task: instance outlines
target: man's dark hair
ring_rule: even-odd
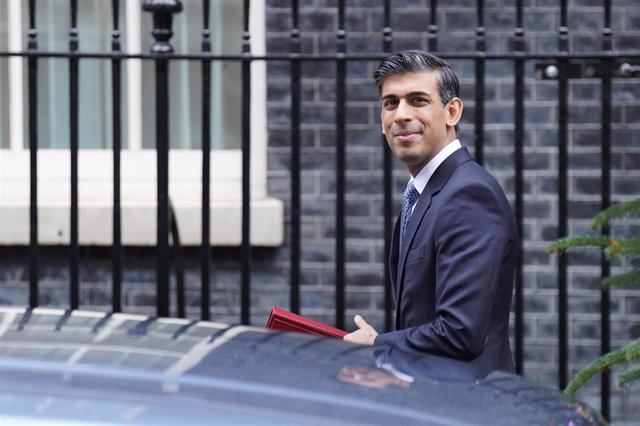
[[[394,54],[384,59],[380,64],[374,74],[375,83],[379,93],[381,93],[383,83],[389,76],[403,74],[413,72],[435,72],[437,80],[437,87],[441,101],[444,107],[452,98],[459,97],[459,83],[455,73],[448,63],[434,55],[420,50],[406,50]],[[456,133],[460,130],[457,124],[455,128]]]

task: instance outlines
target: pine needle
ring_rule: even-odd
[[[590,227],[594,229],[603,225],[608,224],[611,220],[628,215],[640,215],[640,199],[637,199],[626,202],[618,203],[604,210],[593,217],[589,224]]]
[[[619,376],[618,382],[618,386],[622,388],[630,383],[640,379],[640,365],[636,365],[623,373]]]
[[[598,358],[579,371],[567,386],[563,392],[567,395],[574,395],[577,390],[595,375],[604,371],[617,364],[632,362],[640,357],[640,338],[624,347],[604,355]]]
[[[572,248],[583,247],[601,247],[599,248],[608,247],[611,243],[611,238],[606,236],[578,236],[574,237],[566,237],[552,242],[547,248],[547,252],[550,253],[558,251],[564,251]]]
[[[608,277],[602,280],[602,286],[604,289],[617,288],[629,288],[634,286],[640,283],[640,268],[635,268],[630,271],[617,275]]]

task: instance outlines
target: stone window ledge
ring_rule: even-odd
[[[153,246],[156,241],[156,164],[155,150],[122,151],[121,171],[122,244],[136,246]],[[113,193],[112,155],[109,150],[81,150],[78,158],[79,202],[79,241],[81,245],[110,245],[112,241],[112,215]],[[38,154],[38,242],[43,245],[69,244],[70,169],[69,151],[65,150],[40,150]],[[241,152],[236,150],[216,152],[211,161],[210,244],[217,246],[235,246],[241,244]],[[29,243],[29,151],[0,151],[0,245],[23,245]],[[171,150],[170,155],[170,198],[175,211],[182,245],[191,246],[201,244],[201,153],[193,150]],[[284,209],[282,201],[266,196],[266,173],[257,166],[252,168],[251,195],[251,244],[257,246],[279,246],[284,242]]]

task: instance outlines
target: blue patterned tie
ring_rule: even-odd
[[[420,196],[413,183],[413,181],[409,181],[403,196],[403,200],[401,216],[400,243],[400,250],[403,246],[403,241],[406,231],[409,220],[411,216],[411,211],[412,207]]]

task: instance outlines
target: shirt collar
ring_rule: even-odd
[[[417,191],[421,194],[426,186],[429,180],[435,171],[442,162],[457,150],[462,147],[459,140],[455,139],[448,144],[431,160],[424,166],[416,176],[410,179],[413,183]]]

